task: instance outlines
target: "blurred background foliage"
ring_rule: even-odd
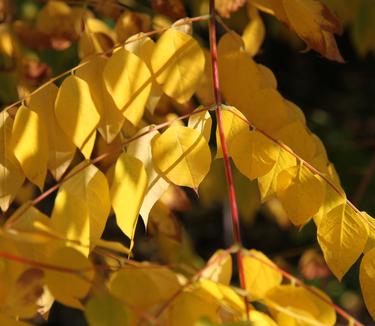
[[[218,0],[217,8],[227,26],[245,37],[245,42],[258,42],[258,51],[251,53],[257,62],[268,66],[276,75],[280,92],[301,107],[306,114],[309,128],[323,139],[331,161],[335,164],[349,198],[362,209],[375,216],[375,60],[375,0],[324,0],[344,25],[344,34],[336,40],[346,63],[340,64],[324,59],[314,52],[305,50],[305,44],[272,16],[256,12],[242,0]],[[97,52],[105,51],[134,34],[161,28],[180,18],[208,14],[208,0],[152,0],[146,1],[118,0],[68,0],[64,2],[37,0],[0,0],[0,103],[3,108],[28,94],[51,78],[77,65],[82,60]],[[186,273],[193,272],[217,249],[229,246],[232,242],[231,226],[228,217],[230,213],[225,191],[226,186],[222,161],[217,159],[199,191],[199,199],[194,192],[172,187],[152,211],[147,235],[142,224],[138,228],[136,242],[136,259],[144,259],[179,265]],[[357,275],[358,266],[354,266],[340,284],[332,275],[325,264],[316,242],[315,227],[311,222],[300,231],[290,224],[279,202],[272,200],[261,206],[257,186],[235,171],[236,186],[243,227],[242,232],[245,246],[263,251],[281,266],[307,282],[320,286],[341,306],[365,323],[371,323],[361,298]],[[178,105],[168,98],[163,98],[156,110],[160,121],[191,111],[203,100],[199,95],[184,105]],[[49,325],[64,325],[64,319],[71,325],[85,325],[79,313],[55,304],[52,310]],[[105,237],[124,242],[124,237],[111,217],[106,228]],[[207,23],[199,23],[194,26],[194,33],[203,46],[207,47]],[[25,184],[18,195],[18,203],[38,194],[31,184]],[[97,154],[108,150],[108,146],[98,139],[96,147]],[[110,159],[100,165],[104,172],[113,163]],[[47,212],[51,209],[52,201],[44,204],[39,208]],[[257,29],[249,33],[257,40],[246,39],[246,29]],[[158,122],[149,117],[146,123]],[[226,32],[221,24],[220,33]]]

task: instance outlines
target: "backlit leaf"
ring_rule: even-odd
[[[41,189],[43,188],[44,182],[47,172],[48,154],[47,131],[43,121],[36,112],[33,111],[22,105],[17,112],[13,126],[12,135],[12,145],[15,156],[19,162],[27,178]]]
[[[138,124],[143,115],[145,106],[151,91],[152,83],[151,73],[145,62],[136,55],[124,49],[118,49],[108,61],[104,69],[103,75],[106,88],[112,97],[114,102],[117,107],[130,122],[134,125]]]
[[[230,32],[223,35],[220,40],[218,46],[218,58],[220,82],[223,95],[228,105],[231,105],[235,107],[243,113],[244,113],[253,108],[253,102],[252,98],[259,90],[261,81],[258,72],[256,64],[245,50],[245,47],[242,38],[234,32]]]
[[[48,168],[56,180],[59,180],[68,167],[73,158],[76,148],[72,141],[63,131],[57,122],[54,112],[54,106],[58,91],[58,87],[54,83],[50,83],[31,96],[28,106],[34,111],[37,112],[43,124],[47,128],[48,138],[47,136],[49,150],[48,159]]]
[[[135,54],[146,63],[152,74],[151,62],[151,58],[155,48],[155,43],[150,37],[146,37],[143,33],[139,33],[134,35],[129,38],[124,46],[125,49]],[[152,86],[149,98],[147,102],[146,107],[151,113],[153,113],[163,93],[161,86],[157,83],[153,74],[152,75]]]
[[[250,21],[245,28],[242,35],[242,39],[243,39],[246,51],[252,56],[255,56],[258,52],[263,42],[265,35],[265,27],[263,21],[255,7],[249,4],[248,11]]]
[[[89,63],[80,68],[76,72],[76,76],[86,81],[89,86],[91,96],[98,112],[100,115],[100,120],[97,128],[107,143],[111,143],[120,131],[123,124],[124,119],[123,115],[117,107],[105,87],[103,79],[103,74],[104,68],[108,60],[104,57],[97,56],[90,59]]]
[[[222,117],[224,133],[225,138],[228,149],[233,147],[232,144],[237,135],[243,131],[249,129],[248,123],[247,125],[246,120],[244,115],[234,107],[230,107],[230,110],[222,110]],[[217,154],[215,158],[219,158],[223,157],[220,137],[219,128],[217,125],[216,132]],[[236,112],[234,113],[230,111]]]
[[[264,298],[268,291],[274,287],[280,285],[283,278],[282,274],[277,270],[277,266],[267,257],[263,253],[259,251],[254,250],[242,251],[244,268],[246,288],[249,294],[249,300],[258,300]],[[275,266],[275,268],[273,268],[267,265]]]
[[[364,255],[361,262],[359,276],[361,288],[365,303],[368,310],[373,319],[375,319],[375,260],[375,248],[373,248]]]
[[[322,219],[319,225],[317,234],[319,243],[324,255],[324,257],[329,267],[336,277],[340,280],[354,263],[363,251],[367,241],[369,233],[368,225],[358,213],[353,210],[350,206],[344,204],[334,208],[327,214],[326,218]]]
[[[146,127],[139,130],[137,134],[141,134],[147,131],[149,132],[136,140],[130,143],[127,148],[127,153],[142,161],[147,174],[148,183],[139,212],[144,222],[146,229],[148,224],[148,219],[149,213],[154,205],[168,189],[169,183],[156,172],[152,158],[151,143],[153,138],[160,133],[156,130],[148,131],[150,127]]]
[[[117,223],[122,231],[131,239],[133,239],[140,208],[146,191],[147,183],[147,174],[142,162],[138,159],[124,152],[118,159],[115,166],[115,170],[110,192],[111,196],[112,205],[116,215]]]
[[[330,298],[321,291],[313,287],[306,288],[293,286],[294,285],[280,285],[271,289],[267,294],[266,298],[271,301],[271,308],[273,304],[280,307],[286,308],[284,313],[282,310],[276,309],[277,312],[273,312],[279,325],[291,325],[291,323],[298,322],[294,325],[310,325],[315,322],[318,322],[324,325],[331,326],[335,325],[336,321],[336,313],[332,305],[326,302],[331,302]],[[287,315],[288,311],[295,314]],[[289,324],[284,322],[288,319]],[[301,315],[301,319],[297,318]],[[320,297],[324,298],[324,302],[321,298]]]
[[[258,178],[258,184],[261,196],[262,201],[268,200],[271,196],[275,194],[277,185],[277,177],[279,173],[283,170],[291,167],[296,166],[296,158],[291,154],[286,151],[280,147],[276,162],[272,169],[267,174],[263,176]]]
[[[166,268],[148,264],[144,264],[137,267],[131,266],[126,266],[114,275],[111,279],[109,285],[110,291],[112,294],[126,303],[142,308],[147,308],[168,299],[180,289],[180,286],[176,276],[173,272]]]
[[[208,111],[203,111],[201,112],[193,115],[189,117],[188,123],[188,127],[192,128],[202,133],[205,138],[207,142],[209,142],[211,133],[212,124],[212,120],[210,115]],[[199,106],[195,111],[199,110],[203,108],[203,106]]]
[[[84,309],[80,301],[82,299],[87,295],[94,277],[94,270],[92,264],[87,258],[77,251],[71,248],[61,248],[54,252],[49,258],[48,263],[57,269],[45,269],[45,277],[47,286],[56,300],[65,305],[75,308]]]
[[[56,198],[51,220],[51,227],[69,239],[78,240],[86,247],[79,246],[75,246],[75,248],[87,256],[91,247],[92,249],[95,244],[100,238],[104,229],[110,209],[110,205],[109,192],[107,180],[103,173],[94,166],[90,165],[82,169],[88,163],[84,160],[80,165],[76,166],[69,175],[76,174],[69,178],[60,188]],[[74,246],[74,244],[68,244]]]
[[[123,325],[128,325],[127,311],[122,303],[118,300],[112,296],[106,293],[99,293],[91,298],[88,302],[85,307],[85,316],[87,321],[90,326],[102,326]]]
[[[153,161],[158,170],[162,175],[166,179],[177,185],[190,187],[196,189],[207,174],[209,170],[211,162],[211,153],[207,141],[201,133],[193,129],[187,127],[175,125],[168,128],[163,134],[155,136],[152,141],[152,151]]]
[[[217,250],[207,262],[207,267],[202,274],[202,277],[209,279],[215,282],[224,284],[229,285],[231,281],[232,275],[232,258],[228,253],[226,256],[224,250]]]
[[[248,130],[248,128],[243,130],[235,136],[230,144],[229,151],[238,170],[251,180],[253,180],[258,177],[263,176],[269,172],[273,167],[279,155],[279,147],[265,136],[256,130]]]
[[[205,63],[205,58],[203,50],[198,43],[192,36],[174,29],[169,29],[160,37],[156,44],[151,60],[152,69],[157,81],[162,87],[164,92],[178,102],[183,103],[189,100],[196,91],[204,71]],[[194,65],[194,69],[190,68]]]
[[[66,134],[81,151],[92,136],[92,135],[100,120],[100,116],[91,95],[89,86],[86,81],[76,76],[68,76],[63,82],[58,92],[55,104],[55,112],[58,124]],[[89,158],[86,151],[86,158]]]
[[[13,122],[6,110],[0,113],[0,186],[0,206],[2,211],[6,211],[13,200],[17,192],[24,182],[24,175],[20,165],[14,155],[11,146],[11,139]]]
[[[282,204],[288,216],[294,225],[303,225],[318,212],[323,202],[325,195],[325,187],[322,180],[314,174],[301,163],[297,166],[288,168],[280,172],[277,177],[276,195]]]

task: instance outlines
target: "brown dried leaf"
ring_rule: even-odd
[[[172,19],[172,20],[176,20],[187,16],[183,3],[181,0],[151,0],[151,4],[153,9],[154,10],[160,14],[164,15]]]

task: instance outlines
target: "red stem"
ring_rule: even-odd
[[[240,230],[240,226],[238,210],[235,190],[232,171],[224,131],[224,126],[221,108],[222,104],[221,92],[218,67],[217,52],[216,27],[215,10],[215,0],[210,0],[210,16],[209,25],[210,49],[213,78],[213,86],[215,99],[217,120],[221,145],[224,161],[227,182],[229,199],[231,211],[233,235],[236,243],[242,246],[242,242]],[[237,263],[241,287],[246,291],[246,286],[243,261],[241,250],[237,254]],[[245,300],[247,313],[249,311],[248,301]]]

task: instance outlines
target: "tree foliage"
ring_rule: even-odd
[[[21,99],[5,108],[0,114],[0,202],[4,223],[0,230],[0,323],[6,325],[36,324],[36,316],[47,316],[53,301],[82,310],[89,325],[132,325],[145,324],[180,325],[335,325],[337,312],[352,324],[362,325],[333,303],[329,297],[315,286],[306,285],[280,267],[260,251],[244,248],[241,242],[216,251],[204,266],[196,267],[188,250],[177,252],[175,248],[188,241],[173,217],[173,203],[178,202],[179,187],[191,188],[198,196],[203,193],[207,176],[215,170],[215,161],[231,159],[245,182],[242,190],[256,185],[262,203],[277,201],[293,224],[300,229],[310,222],[317,226],[317,240],[330,270],[340,280],[357,260],[361,259],[359,275],[363,296],[370,314],[375,318],[374,219],[348,200],[322,142],[307,126],[303,111],[278,91],[276,78],[270,69],[256,62],[252,57],[258,52],[266,32],[260,11],[273,15],[301,38],[307,46],[328,59],[344,62],[333,36],[342,32],[339,21],[326,5],[317,0],[256,0],[242,1],[216,0],[217,11],[226,18],[245,5],[249,21],[241,35],[229,29],[218,16],[216,21],[227,30],[219,39],[216,52],[214,15],[180,19],[173,23],[159,15],[133,12],[116,1],[97,1],[90,10],[84,3],[49,1],[42,5],[30,27],[23,21],[5,25],[1,32],[2,65],[20,64],[19,58],[26,55],[26,47],[38,51],[42,48],[60,52],[77,45],[80,63],[44,83],[43,74],[36,74],[40,87],[30,84],[19,71],[7,78],[16,78]],[[132,260],[137,243],[136,228],[141,221],[164,249],[166,264]],[[173,19],[183,18],[187,14],[181,0],[152,1],[152,9]],[[113,215],[127,245],[101,236]],[[193,25],[207,21],[211,40],[210,48],[193,31]],[[179,115],[162,113],[170,103],[184,111]],[[52,208],[48,212],[39,205],[55,192]],[[233,226],[236,233],[236,201],[231,196]],[[238,285],[233,274],[232,255],[237,257]],[[231,166],[226,164],[227,184],[232,187]],[[31,187],[40,191],[38,196],[21,195]],[[98,17],[109,16],[115,25],[111,27]],[[369,41],[364,42],[361,53],[372,49]],[[215,190],[224,193],[225,189],[216,179]]]

